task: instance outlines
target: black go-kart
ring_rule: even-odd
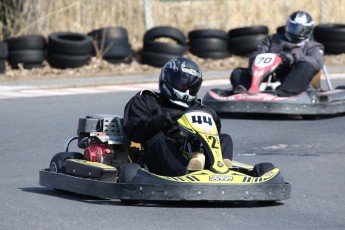
[[[274,202],[289,199],[291,192],[291,185],[285,181],[278,168],[267,162],[257,164],[253,166],[234,161],[229,169],[223,161],[219,137],[215,123],[211,115],[203,111],[190,111],[181,115],[177,121],[181,134],[185,139],[184,146],[186,150],[181,152],[187,159],[198,158],[203,159],[203,167],[198,169],[188,171],[186,175],[172,177],[153,174],[147,170],[142,161],[143,150],[140,145],[128,141],[125,137],[122,124],[123,117],[115,115],[99,115],[80,118],[78,127],[77,136],[69,139],[64,152],[57,153],[52,158],[48,168],[39,171],[39,181],[40,185],[60,190],[86,195],[111,199],[119,199],[123,202],[131,204],[142,202],[158,201],[253,201]],[[78,148],[82,149],[83,153],[69,151],[69,146],[76,139],[78,143]],[[195,150],[195,143],[199,143],[200,149]],[[191,142],[194,146],[192,152]]]
[[[273,53],[265,53],[257,55],[252,66],[252,82],[249,90],[227,89],[210,89],[203,99],[204,104],[218,113],[222,115],[241,114],[258,114],[263,115],[267,114],[296,115],[307,119],[318,118],[325,116],[339,115],[345,112],[345,86],[339,86],[334,90],[332,86],[325,66],[323,66],[323,71],[327,81],[327,89],[322,89],[320,81],[321,71],[314,77],[308,89],[300,94],[295,96],[285,97],[278,97],[275,93],[275,88],[281,83],[275,80],[275,71],[282,61],[278,55]]]

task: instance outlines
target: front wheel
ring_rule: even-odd
[[[66,160],[69,159],[83,159],[83,154],[82,154],[78,152],[61,152],[54,155],[49,165],[49,170],[50,172],[61,173],[65,173],[66,171]]]
[[[273,164],[272,163],[264,162],[265,163],[260,163],[255,165],[253,169],[253,176],[256,177],[260,177],[264,175],[266,173],[274,169],[275,168]]]

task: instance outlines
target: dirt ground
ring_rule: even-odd
[[[0,83],[3,82],[23,80],[48,79],[75,78],[79,78],[89,76],[119,76],[135,74],[159,73],[160,68],[150,66],[139,63],[137,58],[133,58],[133,61],[129,64],[113,64],[103,60],[94,57],[89,64],[79,68],[69,69],[61,69],[51,68],[47,62],[43,68],[33,69],[29,70],[21,68],[22,69],[13,70],[10,66],[6,65],[6,69],[5,74],[0,75]],[[220,70],[231,70],[239,66],[246,67],[248,59],[245,57],[234,56],[224,59],[215,60],[199,58],[189,53],[185,56],[191,58],[198,63],[203,71]],[[345,65],[345,54],[339,55],[325,55],[325,62],[326,66],[330,66]]]

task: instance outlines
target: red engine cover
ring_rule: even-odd
[[[109,147],[103,144],[98,144],[96,145],[92,145],[86,148],[85,147],[84,156],[85,160],[91,161],[92,162],[96,162],[105,163],[105,161],[111,157],[111,151]]]

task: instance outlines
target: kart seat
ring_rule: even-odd
[[[311,87],[315,89],[320,89],[321,87],[321,71],[319,71],[312,79],[310,83]]]

